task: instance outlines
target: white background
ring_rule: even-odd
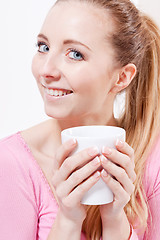
[[[31,72],[31,64],[32,58],[36,50],[35,46],[36,38],[45,17],[48,11],[55,1],[51,0],[14,0],[3,1],[1,0],[0,17],[0,84],[0,138],[7,136],[18,131],[32,126],[48,118],[45,114],[42,100],[35,81]],[[132,0],[138,4],[138,6],[150,15],[160,26],[160,16],[159,12],[160,8],[160,4],[159,0]]]

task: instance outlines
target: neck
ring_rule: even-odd
[[[96,115],[90,115],[82,117],[62,119],[56,119],[52,118],[48,121],[47,119],[47,128],[48,130],[45,129],[45,132],[47,132],[47,138],[49,137],[50,140],[49,141],[51,144],[51,150],[52,148],[50,155],[53,156],[55,151],[55,149],[53,149],[53,144],[57,150],[58,147],[61,143],[61,131],[67,128],[69,128],[79,126],[98,125],[104,125],[113,126],[117,126],[117,122],[112,112],[108,111],[108,113]]]
[[[57,128],[58,126],[57,130],[61,132],[63,130],[67,128],[75,127],[80,126],[97,125],[104,125],[113,126],[117,126],[117,122],[115,118],[114,117],[113,112],[112,114],[105,116],[101,117],[97,116],[89,116],[73,118],[73,116],[70,120],[70,118],[66,119],[61,119],[55,120],[54,118],[54,124],[56,121]]]
[[[51,134],[56,132],[57,138],[59,135],[59,139],[61,135],[61,131],[68,128],[80,126],[99,125],[117,126],[118,124],[115,118],[114,119],[113,108],[113,104],[107,104],[105,103],[103,107],[96,112],[94,113],[90,113],[82,115],[83,114],[76,116],[71,116],[67,118],[61,119],[51,119],[50,132]],[[53,132],[52,130],[53,128]]]

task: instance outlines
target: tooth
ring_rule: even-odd
[[[58,91],[58,95],[61,96],[63,95],[63,92],[62,91]]]
[[[48,89],[46,89],[47,94],[50,94],[50,90]]]
[[[56,90],[54,90],[54,96],[58,96],[58,91]]]
[[[49,94],[53,96],[54,94],[54,93],[53,89],[50,89],[49,92]]]
[[[73,92],[69,90],[68,91],[56,90],[46,88],[45,90],[48,95],[49,93],[49,95],[58,97],[59,96],[64,96]]]

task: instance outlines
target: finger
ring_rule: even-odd
[[[62,197],[66,196],[76,187],[93,174],[99,167],[101,163],[99,157],[97,157],[95,158],[87,164],[81,168],[72,173],[66,181],[63,181],[57,189],[57,195],[62,198]]]
[[[102,154],[103,152],[103,155],[109,159],[114,163],[118,165],[124,169],[128,175],[130,179],[131,179],[133,183],[134,182],[136,178],[136,173],[135,173],[133,164],[129,156],[112,148],[112,149],[107,147],[103,147]]]
[[[76,139],[72,138],[73,139],[70,139],[64,143],[59,147],[55,156],[57,164],[57,168],[59,168],[63,162],[71,153],[75,148],[77,146],[77,142]]]
[[[131,180],[128,176],[125,170],[122,168],[116,165],[102,155],[101,158],[102,165],[105,170],[106,171],[114,177],[115,177],[118,182],[122,185],[124,189],[128,194],[132,194],[134,191],[134,186]]]
[[[61,182],[66,180],[76,168],[80,167],[88,162],[94,158],[99,154],[99,151],[97,147],[92,147],[87,149],[86,149],[71,156],[65,159],[65,160],[62,164],[60,168],[56,171],[54,175],[53,174],[52,182],[55,187]]]
[[[100,173],[101,172],[97,171],[95,173],[86,180],[79,185],[69,194],[67,198],[65,198],[63,202],[66,206],[66,204],[70,204],[72,201],[73,206],[78,205],[76,204],[80,204],[80,202],[82,199],[84,195],[91,187],[97,183],[100,178]]]
[[[118,150],[122,153],[123,153],[127,155],[128,155],[128,156],[131,160],[133,164],[135,164],[134,161],[134,149],[125,142],[118,140],[117,140],[115,145],[117,149]]]
[[[119,182],[112,178],[112,176],[111,176],[103,169],[101,172],[101,176],[103,180],[107,185],[113,193],[114,195],[114,201],[117,201],[120,206],[123,207],[129,202],[130,198],[130,194],[127,193]]]

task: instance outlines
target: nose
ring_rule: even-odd
[[[58,66],[58,59],[54,55],[53,53],[51,54],[46,54],[44,57],[44,61],[42,65],[41,72],[41,76],[47,80],[45,81],[58,81],[61,77],[61,72]]]

